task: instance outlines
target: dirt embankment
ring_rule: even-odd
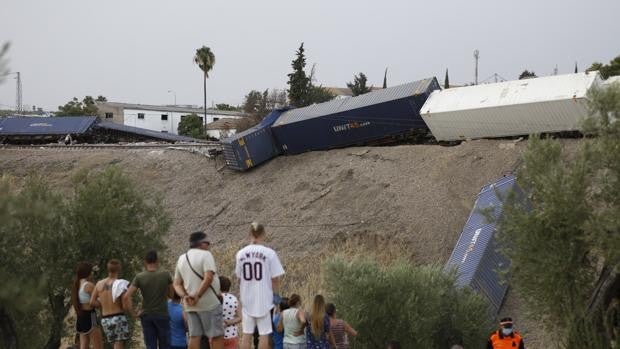
[[[416,263],[445,263],[455,244],[481,187],[513,169],[525,150],[525,142],[480,140],[449,147],[433,145],[412,145],[389,147],[357,147],[278,158],[247,173],[238,173],[225,170],[218,171],[213,161],[201,156],[176,150],[90,150],[0,149],[0,172],[23,176],[32,171],[42,171],[55,186],[69,190],[71,186],[71,176],[82,169],[100,169],[112,163],[120,166],[146,190],[162,192],[174,222],[167,240],[171,255],[177,255],[185,249],[188,232],[198,229],[205,229],[217,246],[237,246],[246,239],[248,223],[255,220],[263,222],[270,232],[270,243],[292,269],[312,273],[317,265],[304,265],[304,256],[321,253],[347,241],[364,241],[364,248],[403,251]],[[535,325],[519,315],[520,303],[517,296],[510,295],[502,312],[515,317],[530,344],[539,343],[542,337]]]

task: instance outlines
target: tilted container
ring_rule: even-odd
[[[552,76],[446,89],[433,92],[420,111],[422,117],[437,140],[446,141],[513,136],[579,130],[583,120],[588,116],[587,93],[594,86],[598,86],[602,83],[598,72],[592,72]]]
[[[359,96],[334,100],[284,112],[272,126],[272,130],[282,153],[287,154],[296,154],[316,150],[323,150],[354,145],[360,145],[410,134],[418,130],[428,130],[418,112],[432,91],[440,88],[435,77],[371,92]]]
[[[508,270],[510,262],[501,251],[497,236],[496,223],[502,219],[503,211],[503,201],[512,190],[521,200],[523,197],[520,190],[517,186],[515,177],[511,175],[502,178],[497,181],[483,187],[478,195],[473,208],[462,232],[450,257],[445,266],[446,271],[455,270],[457,275],[456,284],[460,287],[470,287],[487,299],[494,314],[498,312],[503,302],[508,286],[500,274]],[[492,218],[490,223],[488,217]]]
[[[249,129],[231,136],[222,140],[223,154],[228,168],[240,171],[245,171],[279,155],[279,150],[276,144],[270,127],[286,109],[278,109],[273,111],[268,115],[257,125]]]

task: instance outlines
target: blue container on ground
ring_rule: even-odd
[[[429,95],[440,87],[435,77],[375,91],[355,97],[334,100],[301,108],[294,109],[284,112],[272,126],[272,130],[282,153],[287,154],[299,154],[307,151],[320,150],[363,144],[388,138],[405,135],[415,131],[428,129],[421,117],[419,112]]]
[[[246,171],[279,155],[280,153],[274,138],[270,127],[286,109],[276,109],[268,115],[257,125],[249,129],[222,140],[223,154],[228,168],[240,171]]]
[[[502,220],[503,210],[503,201],[511,191],[515,192],[520,199],[524,198],[521,191],[518,187],[514,176],[509,175],[483,187],[478,195],[476,202],[454,249],[445,267],[446,271],[456,269],[457,276],[456,283],[459,287],[467,286],[472,288],[488,300],[493,314],[497,314],[502,304],[509,285],[503,280],[499,273],[509,270],[510,262],[500,251],[496,234],[496,224],[488,222],[487,218],[483,212],[487,213],[497,221]]]

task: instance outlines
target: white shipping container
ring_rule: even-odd
[[[512,136],[540,133],[578,130],[584,118],[588,116],[586,96],[590,88],[602,84],[598,72],[592,72],[552,76],[448,89],[434,91],[429,97],[419,113],[437,140],[445,141]]]

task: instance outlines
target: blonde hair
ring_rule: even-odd
[[[312,310],[310,315],[311,331],[315,338],[319,339],[324,330],[324,319],[326,312],[326,307],[325,300],[323,296],[319,294],[314,297],[314,301],[312,306]]]
[[[254,238],[258,238],[264,235],[265,234],[265,230],[263,225],[257,222],[252,222],[251,224],[251,228],[250,232],[251,234]]]

